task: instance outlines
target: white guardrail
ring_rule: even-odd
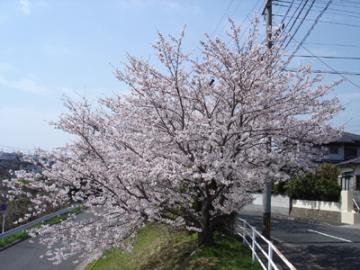
[[[360,208],[356,200],[354,198],[353,200],[353,204],[354,204],[356,208],[356,212],[359,213],[360,213]]]
[[[285,269],[296,270],[293,264],[291,264],[285,256],[276,248],[272,242],[267,239],[245,220],[238,217],[239,223],[239,230],[238,235],[242,237],[243,243],[248,245],[252,252],[252,260],[254,263],[256,259],[264,270],[280,270]]]
[[[69,208],[62,209],[52,213],[46,215],[36,219],[30,222],[11,229],[2,233],[0,233],[0,239],[10,236],[16,233],[30,228],[36,225],[46,221],[54,217],[67,213],[71,212],[72,210],[76,208],[77,207],[67,207]]]

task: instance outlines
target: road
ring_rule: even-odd
[[[360,229],[349,228],[345,226],[340,226],[316,223],[308,221],[290,219],[278,216],[273,218],[272,223],[272,238],[275,244],[292,263],[296,266],[298,270],[350,270],[360,270]],[[240,217],[245,219],[251,224],[255,226],[261,231],[262,218],[259,213],[248,213],[246,214],[240,214]]]
[[[66,261],[58,265],[54,265],[46,259],[40,259],[40,256],[45,254],[46,250],[46,247],[39,244],[35,239],[34,243],[30,243],[28,239],[0,252],[0,269],[3,270],[47,270],[51,269],[58,270],[72,270],[77,266],[73,264],[71,260]]]
[[[65,261],[58,265],[54,265],[49,261],[45,258],[41,260],[40,256],[45,254],[47,248],[39,243],[37,238],[34,238],[31,244],[30,239],[23,241],[4,250],[0,252],[0,270],[66,270],[73,270],[77,266],[73,262],[76,258],[71,259]],[[76,219],[81,220],[89,217],[89,213],[81,213],[77,215]]]
[[[360,269],[360,229],[354,229],[344,226],[340,226],[288,219],[284,216],[273,217],[272,228],[272,236],[276,245],[292,263],[296,266],[298,270],[339,270],[356,270]],[[72,270],[76,267],[71,260],[66,261],[58,265],[54,265],[45,259],[39,257],[45,253],[46,248],[38,243],[36,237],[33,244],[26,240],[0,252],[0,270],[60,270]],[[240,213],[240,217],[245,218],[251,224],[261,230],[262,219],[259,213]],[[81,219],[88,214],[82,213],[77,216]]]

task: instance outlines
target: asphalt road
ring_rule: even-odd
[[[309,221],[301,221],[278,216],[272,218],[272,238],[275,244],[298,270],[336,270],[360,270],[360,228],[356,229],[343,226],[339,226],[317,223]],[[262,217],[257,213],[240,214],[240,216],[256,227],[261,232]]]
[[[49,261],[45,258],[41,259],[40,256],[45,254],[46,250],[46,247],[40,244],[37,238],[32,238],[33,243],[30,243],[30,239],[23,241],[8,248],[0,252],[0,270],[72,270],[76,268],[76,264],[72,262],[77,258],[70,258],[58,265],[53,265],[51,261]],[[76,219],[81,220],[89,217],[89,213],[81,213],[77,215]]]
[[[0,270],[47,270],[51,269],[58,270],[72,270],[77,266],[73,264],[71,260],[66,261],[58,265],[54,265],[46,259],[40,259],[41,255],[45,254],[46,250],[46,247],[38,243],[35,238],[34,243],[30,243],[28,239],[0,252]]]

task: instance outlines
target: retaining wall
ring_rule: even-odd
[[[271,203],[272,213],[276,214],[287,215],[295,217],[316,219],[335,224],[341,223],[341,208],[340,203],[336,202],[315,201],[301,200],[294,200],[293,199],[291,203],[289,196],[276,195],[272,195]],[[246,206],[243,210],[245,211],[262,211],[262,194],[253,194],[254,199],[251,205]]]

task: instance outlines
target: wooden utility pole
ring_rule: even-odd
[[[262,234],[268,239],[270,239],[271,235],[271,200],[272,186],[272,182],[271,182],[269,178],[265,184],[263,192],[263,229]],[[266,25],[267,45],[269,50],[271,50],[272,46],[272,0],[264,0],[266,1],[266,5],[264,11],[266,18]],[[268,144],[267,148],[268,147],[267,151],[271,151],[271,139],[269,136],[268,140],[269,140]],[[271,65],[269,65],[270,67],[271,69]]]

